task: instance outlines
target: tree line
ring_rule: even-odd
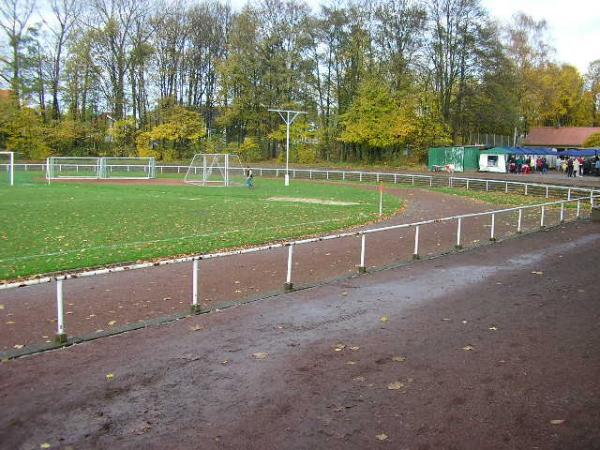
[[[502,28],[476,0],[342,0],[314,10],[300,0],[263,0],[234,11],[229,4],[213,0],[193,2],[152,0],[0,0],[0,30],[3,35],[0,59],[0,79],[5,89],[0,92],[0,146],[20,152],[25,158],[40,159],[48,155],[129,155],[154,156],[165,161],[186,159],[196,152],[234,151],[250,161],[276,157],[285,141],[285,128],[279,116],[268,111],[272,107],[307,111],[292,125],[292,161],[382,161],[419,160],[428,146],[464,143],[475,133],[522,134],[534,126],[600,126],[600,59],[593,62],[584,76],[573,66],[555,61],[545,22],[519,13]]]

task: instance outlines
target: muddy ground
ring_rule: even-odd
[[[600,229],[599,223],[579,222],[453,255],[437,258],[300,291],[217,312],[8,362],[0,365],[0,447],[4,449],[37,449],[44,445],[52,448],[171,449],[584,449],[600,448],[600,312],[597,276]]]

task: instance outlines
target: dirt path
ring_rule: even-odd
[[[600,312],[594,278],[600,239],[600,225],[581,222],[458,254],[334,283],[227,310],[14,361],[0,365],[0,449],[35,449],[48,442],[53,448],[172,449],[305,449],[312,448],[345,449],[385,448],[402,449],[584,449],[600,448]]]
[[[64,285],[66,331],[70,336],[99,335],[138,322],[189,311],[191,300],[191,263],[120,273],[67,281]],[[203,261],[200,266],[200,300],[204,307],[211,308],[224,302],[259,297],[281,289],[284,284],[287,266],[287,249],[277,249],[271,251]],[[0,339],[0,351],[12,351],[35,344],[52,342],[56,329],[55,285],[51,284],[0,291],[0,304],[5,305],[0,314]],[[360,239],[354,237],[296,247],[293,271],[293,282],[298,286],[317,283],[326,280],[355,273],[360,260]],[[383,223],[370,225],[371,228],[389,224],[400,224],[470,212],[477,212],[493,209],[490,205],[462,197],[415,189],[392,189],[387,191],[406,199],[406,209]],[[411,260],[414,249],[414,229],[407,229],[368,236],[366,265],[371,268]],[[437,254],[453,248],[456,240],[456,223],[443,223],[423,227],[420,231],[420,255],[425,256]],[[475,245],[489,238],[489,218],[465,221],[463,225],[464,245]],[[498,235],[506,234],[516,223],[516,216],[497,223]],[[530,219],[530,225],[538,220]]]

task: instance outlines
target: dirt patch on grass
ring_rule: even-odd
[[[288,202],[295,203],[316,204],[338,206],[351,206],[358,205],[358,202],[347,202],[343,201],[327,200],[311,198],[282,197],[271,197],[266,199],[267,201]]]

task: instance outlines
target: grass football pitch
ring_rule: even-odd
[[[17,173],[15,186],[0,185],[0,280],[9,280],[41,274],[196,253],[206,253],[224,249],[258,244],[337,230],[372,221],[378,217],[379,193],[345,185],[292,180],[291,186],[283,187],[283,179],[256,179],[256,189],[250,190],[244,187],[206,188],[182,184],[162,185],[157,183],[120,185],[105,183],[54,183],[48,186],[41,181],[41,172]],[[401,202],[396,196],[385,195],[384,214],[391,214],[401,207]],[[312,203],[306,203],[299,199],[311,199]]]

